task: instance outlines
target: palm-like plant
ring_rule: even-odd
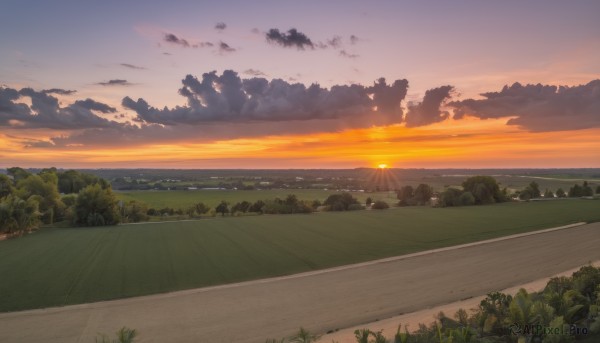
[[[358,329],[354,331],[355,337],[357,341],[357,343],[369,343],[369,337],[371,334],[372,333],[371,330],[367,329],[362,329],[358,330]]]
[[[110,340],[106,335],[102,334],[100,338],[96,338],[96,343],[133,343],[135,338],[138,334],[135,329],[130,329],[126,327],[123,327],[116,332],[117,339]]]
[[[320,339],[320,336],[312,333],[302,327],[301,327],[297,333],[289,339],[289,343],[310,343],[315,342]]]

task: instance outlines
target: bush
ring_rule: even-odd
[[[462,193],[459,198],[459,202],[461,206],[468,206],[475,205],[475,198],[472,193],[467,191],[467,192]]]
[[[372,204],[371,208],[377,210],[381,210],[389,208],[389,206],[387,202],[379,200],[377,200]]]
[[[349,193],[340,193],[338,194],[332,194],[325,200],[324,205],[326,205],[330,211],[343,211],[348,210],[348,207],[353,204],[360,204],[360,202]]]
[[[349,205],[347,210],[350,211],[360,210],[364,210],[366,208],[359,204],[352,204],[350,205]]]

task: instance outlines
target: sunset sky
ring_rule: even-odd
[[[396,168],[600,167],[600,1],[287,1],[174,1],[158,4],[153,1],[50,1],[6,0],[0,6],[0,167],[118,168],[338,168],[373,167],[383,163]]]

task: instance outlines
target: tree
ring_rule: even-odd
[[[328,210],[335,211],[346,211],[350,205],[355,204],[360,204],[360,202],[349,193],[339,193],[337,194],[332,194],[325,200],[324,205],[328,206]]]
[[[75,207],[75,220],[77,224],[90,226],[109,225],[116,225],[120,220],[116,197],[115,197],[110,188],[104,189],[98,184],[94,184],[86,187],[80,191]]]
[[[249,207],[250,209],[251,204],[247,201],[243,201],[237,203],[232,206],[231,211],[233,213],[239,212],[244,213],[248,212]]]
[[[380,210],[389,208],[389,206],[387,202],[379,200],[377,200],[372,204],[371,208],[376,210]]]
[[[14,190],[12,180],[7,176],[3,174],[0,174],[0,199],[5,197],[13,193]]]
[[[467,191],[468,192],[463,192],[458,199],[460,206],[468,206],[475,205],[475,198],[472,193]]]
[[[400,189],[397,193],[397,197],[399,200],[398,206],[406,206],[410,205],[410,203],[413,197],[414,193],[413,187],[409,185],[408,186],[404,186],[400,188]]]
[[[252,204],[248,210],[249,212],[262,213],[263,211],[263,207],[265,206],[265,202],[261,200],[258,200]]]
[[[539,189],[539,185],[534,181],[529,184],[529,189],[530,187],[531,191],[532,198],[540,198],[541,196],[541,192]]]
[[[487,176],[473,176],[464,181],[462,185],[465,191],[471,192],[475,199],[475,204],[489,204],[497,202],[502,202],[507,200],[506,195],[501,192],[499,186],[497,182],[493,177]]]
[[[217,213],[221,213],[223,217],[224,216],[226,215],[224,214],[229,212],[228,203],[225,201],[221,201],[221,202],[215,209]]]
[[[16,193],[20,198],[25,199],[35,195],[39,196],[39,210],[42,214],[42,220],[44,223],[53,224],[55,215],[62,215],[64,208],[64,204],[61,202],[56,183],[56,177],[47,173],[42,176],[31,174],[25,178],[19,180],[17,184],[17,189]]]
[[[589,185],[587,181],[584,181],[583,184],[583,196],[593,196],[593,191],[591,187]]]
[[[0,200],[0,230],[9,233],[26,231],[37,227],[39,221],[38,202],[33,197],[29,199],[24,200],[14,195],[8,195]]]
[[[202,214],[204,214],[210,210],[210,207],[201,202],[198,203],[194,205],[195,211],[197,213],[201,215]]]
[[[22,179],[26,179],[29,175],[33,175],[31,173],[19,167],[13,167],[11,168],[7,168],[7,173],[12,176],[14,181],[17,182]]]
[[[600,194],[600,185],[598,186],[597,187],[595,193],[598,194]]]
[[[562,188],[558,188],[556,192],[556,197],[561,198],[567,197],[566,196],[566,194]]]
[[[568,193],[568,196],[571,197],[582,197],[584,193],[583,189],[580,185],[576,184],[572,187],[571,187]]]
[[[366,205],[369,206],[373,203],[371,202],[373,202],[371,197],[368,197],[366,200]]]
[[[544,198],[550,199],[555,197],[554,196],[553,192],[548,189],[546,189],[544,193]]]
[[[463,193],[464,192],[460,190],[455,188],[447,188],[440,196],[440,206],[445,207],[457,206],[461,206],[462,205],[460,199],[460,198]]]
[[[148,207],[145,203],[132,200],[125,205],[124,208],[125,222],[134,222],[147,221],[149,217],[147,213],[148,211]]]
[[[419,205],[423,205],[427,204],[430,200],[433,194],[433,190],[429,185],[425,184],[419,184],[415,190],[414,191],[414,201]]]

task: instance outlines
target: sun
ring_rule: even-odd
[[[379,170],[380,169],[384,169],[388,168],[388,165],[384,163],[382,163],[378,165]]]

